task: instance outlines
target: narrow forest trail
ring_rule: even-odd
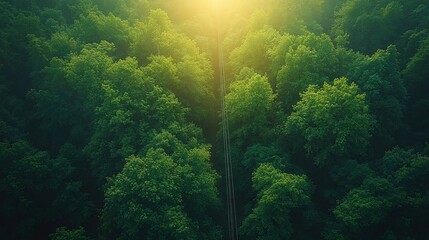
[[[238,239],[238,230],[237,215],[235,198],[234,179],[232,165],[231,151],[230,144],[230,136],[228,118],[228,114],[227,107],[225,101],[226,90],[225,81],[225,74],[224,59],[222,45],[222,40],[221,29],[222,27],[220,19],[220,8],[219,1],[216,1],[217,39],[218,61],[218,68],[220,88],[221,113],[222,119],[222,130],[223,150],[225,169],[226,198],[228,222],[228,233],[229,239]]]

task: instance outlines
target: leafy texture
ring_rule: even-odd
[[[345,156],[352,154],[362,154],[368,142],[373,121],[368,112],[368,108],[365,102],[365,94],[359,94],[359,89],[354,83],[348,84],[346,78],[335,79],[332,85],[326,83],[319,89],[314,85],[309,87],[301,96],[302,100],[295,105],[292,113],[287,119],[285,127],[287,134],[297,134],[304,139],[304,147],[308,155],[314,157],[316,164],[321,165],[327,164],[331,161],[332,157]]]
[[[306,177],[284,173],[275,168],[270,164],[261,164],[254,173],[252,179],[254,188],[258,193],[257,202],[251,213],[245,218],[240,229],[243,235],[248,238],[263,239],[289,239],[293,233],[293,229],[291,225],[290,212],[291,210],[302,207],[310,202],[311,186],[308,182]]]

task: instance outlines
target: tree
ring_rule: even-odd
[[[177,63],[177,76],[179,81],[173,83],[172,90],[181,102],[187,107],[191,108],[191,119],[201,126],[208,126],[204,123],[208,120],[215,117],[213,111],[215,99],[213,92],[213,85],[214,73],[209,62],[205,56],[201,55],[191,56],[193,55],[185,55],[183,60]]]
[[[429,59],[429,34],[425,30],[413,36],[419,38],[422,34],[424,37],[419,42],[415,54],[410,59],[405,68],[402,72],[409,96],[408,106],[408,110],[406,113],[406,119],[412,130],[412,134],[409,139],[413,142],[415,141],[421,144],[429,141],[429,127],[428,129],[429,116],[425,109],[428,109],[429,105],[429,98],[425,91],[429,86],[425,77],[428,73]]]
[[[98,179],[102,182],[109,176],[116,174],[121,170],[124,164],[124,159],[131,155],[140,153],[156,133],[162,129],[167,128],[174,123],[184,124],[186,111],[173,94],[157,85],[155,80],[150,77],[145,75],[145,70],[138,67],[137,61],[131,57],[114,63],[105,71],[104,75],[107,79],[100,86],[101,93],[98,94],[101,100],[92,110],[94,115],[93,128],[93,132],[88,143],[85,147],[85,151],[91,159],[94,172]]]
[[[270,66],[269,51],[277,45],[280,38],[280,34],[277,31],[270,27],[267,26],[262,29],[254,32],[249,32],[243,41],[243,43],[232,51],[229,57],[230,61],[228,63],[231,69],[231,76],[238,75],[242,69],[245,67],[253,69],[257,74],[265,75],[270,72]]]
[[[383,12],[382,6],[386,6],[383,4],[378,4],[372,1],[360,0],[351,0],[344,3],[341,8],[336,14],[335,22],[333,26],[333,31],[336,37],[349,36],[350,45],[352,49],[360,51],[366,54],[369,54],[373,52],[377,49],[385,47],[384,44],[391,33],[389,33],[389,29],[385,27],[384,20],[382,12]]]
[[[207,144],[203,144],[203,132],[192,124],[180,123],[173,123],[167,128],[162,130],[153,137],[151,142],[145,147],[144,151],[150,151],[150,149],[161,149],[173,158],[174,162],[178,164],[178,170],[183,183],[181,186],[181,195],[183,199],[183,205],[187,214],[193,221],[194,226],[197,230],[197,237],[200,239],[219,239],[220,229],[213,220],[213,216],[216,216],[219,210],[219,206],[218,191],[216,185],[218,177],[217,173],[212,168],[210,157],[210,146]]]
[[[312,188],[305,175],[300,176],[281,172],[272,165],[268,163],[262,163],[252,175],[253,187],[257,192],[257,202],[251,213],[245,218],[240,228],[242,235],[248,239],[289,239],[293,233],[292,220],[290,214],[293,209],[302,208],[310,203],[310,197],[312,192]]]
[[[321,27],[319,23],[321,12],[321,8],[323,1],[319,0],[309,0],[297,1],[291,0],[281,1],[275,0],[271,2],[271,6],[269,7],[269,11],[270,21],[271,25],[282,32],[290,33],[295,34],[300,34],[307,31],[307,29],[313,32],[321,33]]]
[[[114,15],[132,22],[136,21],[147,16],[149,9],[150,5],[148,0],[133,0],[129,1],[121,0],[95,0],[100,10],[106,14],[113,13]]]
[[[76,21],[71,29],[73,36],[75,36],[79,39],[86,43],[98,43],[103,40],[113,43],[115,46],[116,53],[115,55],[119,57],[124,57],[128,55],[128,53],[130,42],[130,33],[129,35],[130,28],[128,22],[117,17],[112,14],[105,15],[100,12],[92,11],[85,15],[81,15],[79,19]]]
[[[275,97],[267,78],[257,74],[253,74],[248,78],[235,82],[230,87],[230,91],[225,98],[226,104],[228,111],[231,129],[234,129],[232,133],[232,138],[240,143],[238,145],[245,145],[250,141],[258,141],[258,138],[262,137],[269,127],[269,116],[273,108],[273,102]]]
[[[376,121],[374,131],[373,143],[377,145],[378,150],[381,154],[395,143],[396,136],[401,129],[403,117],[403,110],[407,93],[400,72],[398,60],[398,53],[395,46],[390,46],[385,50],[379,50],[370,57],[362,56],[357,58],[347,74],[348,78],[354,81],[366,95],[370,112]]]
[[[2,2],[0,6],[2,10],[2,18],[0,31],[1,41],[0,39],[1,48],[0,63],[2,75],[5,77],[6,84],[10,91],[18,97],[23,98],[27,92],[31,88],[32,82],[29,75],[31,71],[31,67],[29,59],[28,44],[27,35],[34,35],[38,36],[43,34],[44,29],[39,16],[33,12],[19,11],[21,10],[15,8],[10,4]]]
[[[425,222],[425,217],[428,212],[427,193],[427,186],[429,179],[426,173],[429,167],[429,157],[424,153],[416,153],[412,150],[404,150],[399,148],[395,148],[386,152],[384,157],[375,162],[375,171],[363,181],[361,185],[350,190],[338,203],[333,212],[337,218],[347,227],[342,229],[344,233],[354,235],[365,235],[370,239],[377,239],[390,237],[422,239],[427,234],[428,229],[418,227]],[[412,218],[412,225],[410,222]]]
[[[149,64],[145,66],[143,70],[146,76],[156,80],[156,84],[164,88],[169,89],[173,91],[174,86],[179,85],[179,80],[177,74],[178,69],[172,58],[158,55],[152,56],[149,60]]]
[[[184,35],[175,31],[173,25],[166,12],[159,9],[157,10],[152,10],[147,18],[143,21],[136,23],[132,32],[131,52],[138,60],[141,65],[145,65],[147,62],[147,58],[151,57],[151,55],[162,55],[168,57],[172,57],[176,63],[182,60],[182,58],[188,55],[192,56],[196,56],[199,54],[199,50],[196,45],[196,43]]]
[[[361,186],[350,191],[340,203],[333,211],[336,217],[352,228],[352,232],[361,228],[377,224],[386,216],[389,211],[400,206],[401,199],[404,198],[404,193],[393,186],[390,182],[383,178],[375,177],[368,177]]]
[[[62,11],[64,17],[69,24],[73,24],[75,20],[79,18],[82,15],[86,15],[96,10],[92,0],[59,0],[58,2],[57,0],[56,8]]]
[[[49,235],[50,239],[53,240],[90,240],[92,239],[86,236],[85,235],[85,231],[82,227],[76,228],[78,229],[68,230],[67,228],[63,227],[57,229],[55,229],[57,230],[53,233]]]
[[[345,78],[335,79],[332,85],[326,83],[320,89],[312,84],[305,92],[301,94],[301,100],[294,106],[292,114],[287,119],[285,125],[286,134],[292,137],[302,138],[304,141],[304,147],[308,155],[314,158],[316,164],[321,166],[333,161],[335,158],[349,156],[364,154],[371,132],[373,121],[368,112],[368,107],[365,103],[365,94],[359,94],[359,88],[353,83],[348,85],[346,77]]]
[[[337,52],[330,38],[326,35],[317,36],[313,34],[299,36],[287,35],[283,36],[280,42],[271,55],[273,74],[276,79],[275,85],[279,98],[286,112],[290,112],[293,106],[299,99],[299,94],[305,90],[311,84],[320,86],[325,82],[340,76],[339,61]]]
[[[113,59],[107,55],[113,50],[113,45],[104,41],[99,44],[87,44],[80,52],[80,53],[64,59],[53,57],[43,71],[43,78],[38,80],[35,88],[29,92],[29,96],[35,101],[35,105],[33,109],[32,120],[41,124],[31,127],[40,143],[48,147],[49,151],[56,152],[66,141],[80,147],[85,146],[92,132],[88,123],[92,122],[95,114],[94,110],[102,102],[102,83],[108,76],[108,71],[113,63]]]
[[[361,164],[355,160],[347,160],[342,163],[340,163],[334,166],[330,167],[329,171],[329,175],[332,181],[328,183],[323,186],[325,196],[332,205],[336,205],[337,201],[343,197],[347,193],[351,190],[358,187],[362,184],[365,179],[372,176],[376,176],[375,172],[367,163]]]
[[[92,204],[88,200],[87,194],[81,191],[81,182],[73,180],[74,169],[68,159],[61,155],[55,158],[51,158],[47,152],[40,151],[32,147],[28,142],[21,140],[14,142],[10,142],[3,140],[0,143],[0,158],[1,166],[0,177],[2,180],[0,184],[0,189],[2,193],[0,198],[1,206],[0,231],[5,238],[12,239],[27,239],[32,237],[43,238],[46,232],[49,232],[59,225],[78,226],[86,222],[92,211]]]
[[[139,239],[143,238],[150,239],[163,239],[172,238],[191,239],[195,238],[190,219],[186,215],[181,204],[183,200],[180,195],[180,190],[181,180],[178,174],[177,164],[161,150],[153,150],[148,152],[145,158],[133,157],[128,158],[123,170],[111,180],[106,192],[106,202],[103,211],[103,218],[106,225],[107,239]]]
[[[278,169],[285,169],[288,163],[288,156],[280,153],[277,146],[271,146],[267,147],[260,144],[255,144],[248,147],[243,157],[242,165],[248,170],[252,172],[261,164],[267,163],[271,164]]]
[[[214,74],[210,62],[205,54],[201,53],[197,46],[196,42],[184,35],[177,32],[174,28],[167,14],[163,11],[159,9],[151,11],[149,15],[145,20],[136,24],[133,31],[131,47],[132,55],[136,57],[140,65],[146,65],[152,67],[156,67],[157,61],[161,61],[161,55],[169,60],[168,64],[171,68],[169,83],[167,87],[177,96],[179,100],[186,107],[190,108],[190,119],[195,122],[200,126],[207,126],[206,119],[210,119],[214,118],[213,105],[214,100],[213,87],[213,82]],[[155,79],[164,77],[156,75]]]
[[[378,161],[378,171],[382,174],[380,174],[391,182],[396,186],[401,188],[407,195],[406,202],[402,203],[412,209],[421,209],[419,210],[427,209],[428,205],[425,199],[428,197],[427,189],[429,178],[426,173],[429,168],[429,157],[427,153],[417,153],[413,150],[404,150],[399,148],[395,148],[386,152],[383,158]],[[423,219],[421,218],[416,218],[416,221]],[[420,216],[420,213],[415,215]]]
[[[206,191],[206,182],[214,188],[214,183],[209,175],[203,175],[206,169],[196,169],[201,160],[199,153],[190,151],[186,162],[182,162],[169,156],[161,149],[155,149],[151,148],[144,158],[133,156],[127,158],[126,163],[122,171],[110,180],[106,193],[106,202],[103,211],[104,229],[107,239],[142,239],[195,239],[203,233],[198,233],[199,227],[205,225],[201,218],[193,218],[192,208],[198,211],[199,206],[187,205],[188,193],[191,197],[204,196],[190,201],[202,204],[207,200],[212,203],[205,193],[213,194],[214,192]],[[188,189],[189,180],[192,176],[196,177],[195,183],[199,183],[200,188],[192,184]],[[208,239],[217,237],[209,234]]]
[[[43,78],[43,68],[49,65],[49,63],[53,58],[68,59],[70,58],[72,54],[76,54],[81,51],[81,46],[80,42],[65,32],[55,32],[47,39],[44,37],[38,37],[34,35],[29,35],[30,55],[30,60],[32,67],[32,72],[33,78],[40,81],[41,78]],[[36,81],[36,87],[39,83]]]

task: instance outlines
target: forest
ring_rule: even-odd
[[[429,2],[424,0],[22,0],[0,0],[0,238],[6,240],[47,239],[51,240],[230,239],[227,188],[224,155],[230,153],[232,169],[237,236],[232,239],[274,240],[278,239],[369,240],[424,240],[429,236],[429,22]],[[227,106],[229,150],[225,151],[222,106]],[[225,92],[221,92],[223,75]]]

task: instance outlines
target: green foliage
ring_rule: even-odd
[[[236,129],[232,133],[233,138],[240,143],[244,144],[251,139],[257,140],[264,132],[268,130],[269,124],[269,114],[273,107],[273,102],[275,97],[267,78],[258,74],[254,74],[248,79],[244,79],[233,83],[230,87],[230,91],[225,98],[226,103],[231,126],[232,129]]]
[[[259,144],[255,144],[247,148],[247,149],[243,157],[243,164],[245,168],[252,171],[257,168],[260,164],[267,163],[271,163],[275,167],[279,169],[285,169],[287,161],[287,156],[284,156],[278,152],[278,149],[274,146],[267,147]]]
[[[398,148],[393,149],[393,150],[386,152],[385,156],[380,160],[378,164],[381,174],[398,187],[401,187],[407,194],[406,204],[414,208],[427,207],[427,200],[429,196],[425,189],[428,183],[429,179],[427,172],[429,168],[429,158],[427,154],[417,154],[410,150],[406,151]]]
[[[140,64],[148,63],[146,59],[152,55],[164,55],[172,57],[176,61],[183,57],[182,53],[177,54],[177,51],[181,48],[187,48],[186,40],[179,42],[185,38],[174,31],[172,24],[166,13],[159,9],[151,11],[149,15],[145,21],[139,22],[134,27],[132,36],[131,51],[133,55],[137,58]],[[187,53],[190,54],[195,53],[195,49],[193,49]],[[190,50],[189,48],[185,50]]]
[[[121,172],[111,180],[110,185],[106,192],[106,200],[105,207],[103,211],[103,218],[108,225],[105,231],[109,231],[112,226],[119,231],[120,236],[107,235],[108,238],[137,239],[144,237],[148,239],[156,239],[161,233],[166,238],[176,238],[180,237],[185,239],[192,238],[192,233],[189,219],[186,216],[181,207],[182,199],[179,194],[179,187],[181,180],[178,175],[177,170],[177,166],[172,159],[160,150],[153,150],[148,152],[145,158],[132,157],[128,158],[126,164]]]
[[[406,116],[413,132],[411,138],[420,141],[428,141],[429,131],[428,125],[429,117],[426,110],[429,106],[429,99],[425,90],[429,87],[425,76],[428,74],[429,58],[429,33],[426,29],[413,36],[417,38],[423,37],[418,42],[415,54],[410,59],[402,73],[403,73],[404,79],[409,95],[409,108]]]
[[[106,14],[111,13],[123,19],[127,19],[131,21],[135,21],[140,19],[144,17],[148,14],[149,10],[149,0],[94,0],[99,4],[97,4],[100,9]]]
[[[200,53],[195,42],[184,35],[179,33],[174,29],[170,20],[165,12],[159,9],[157,10],[152,10],[147,18],[143,21],[137,23],[133,30],[131,48],[132,55],[136,57],[140,64],[158,68],[149,71],[163,71],[161,72],[153,72],[150,74],[160,74],[153,77],[156,79],[163,79],[168,76],[167,86],[179,99],[185,106],[191,109],[190,118],[202,126],[207,118],[213,117],[213,104],[214,96],[212,86],[214,74],[210,63],[205,55]],[[160,60],[172,67],[167,69],[165,65],[160,69]],[[170,74],[164,77],[163,74]],[[162,56],[167,59],[162,60]]]
[[[318,23],[320,17],[321,11],[320,12],[323,1],[319,0],[307,0],[299,1],[291,0],[281,1],[275,0],[271,2],[269,14],[270,22],[275,28],[287,33],[298,34],[305,32],[308,30],[318,32],[321,30],[321,26]]]
[[[186,212],[183,206],[189,194],[193,197],[202,196],[199,201],[213,204],[208,196],[217,197],[212,195],[214,191],[206,191],[204,184],[212,181],[210,189],[214,188],[213,176],[198,176],[202,169],[194,169],[197,177],[203,177],[194,181],[200,186],[191,185],[191,193],[187,188],[188,181],[192,176],[192,168],[201,161],[205,154],[201,152],[191,151],[187,158],[190,164],[177,163],[161,149],[147,151],[146,157],[142,158],[133,156],[128,158],[123,170],[110,181],[106,194],[106,203],[102,213],[105,225],[106,238],[133,239],[197,239],[198,222],[194,222]]]
[[[366,95],[370,111],[376,121],[375,130],[374,134],[377,141],[378,146],[384,150],[383,145],[390,147],[394,142],[395,136],[401,127],[403,115],[403,109],[406,96],[406,90],[403,82],[400,76],[400,72],[398,62],[398,52],[394,46],[390,46],[385,50],[379,50],[370,57],[358,58],[355,63],[350,69],[348,75],[361,89]]]
[[[73,180],[72,176],[74,169],[68,160],[61,155],[56,158],[52,158],[45,152],[39,151],[30,146],[28,142],[22,140],[11,143],[4,141],[0,142],[0,157],[1,167],[0,176],[2,180],[0,186],[2,194],[0,198],[1,206],[1,221],[3,224],[0,230],[5,238],[12,239],[23,239],[38,236],[44,231],[49,230],[49,224],[55,226],[60,222],[74,226],[82,224],[90,214],[91,206],[85,193],[81,192],[81,183]]]
[[[273,47],[277,46],[280,36],[278,32],[272,28],[268,27],[264,27],[264,28],[255,32],[249,32],[241,45],[233,50],[230,55],[230,60],[229,64],[232,70],[231,73],[232,76],[236,75],[240,72],[242,68],[246,67],[254,69],[256,73],[263,75],[270,72],[270,65],[269,52]]]
[[[299,94],[305,90],[310,84],[321,85],[325,82],[331,79],[338,77],[339,68],[339,60],[333,44],[329,37],[325,35],[318,36],[314,34],[300,36],[286,35],[282,37],[276,49],[271,53],[273,73],[276,78],[276,89],[285,109],[289,112],[292,107],[299,99]]]
[[[382,40],[378,38],[383,35],[378,35],[376,31],[380,31],[383,25],[382,23],[383,19],[379,14],[372,12],[375,4],[370,1],[348,1],[337,14],[336,21],[334,27],[334,31],[339,37],[343,34],[351,35],[351,40],[349,37],[352,46],[356,46],[358,41],[364,41],[363,36],[366,37],[365,45],[359,47],[359,51],[360,50],[366,53],[370,52],[371,50],[378,49]],[[369,14],[365,12],[370,12]],[[377,44],[377,46],[373,45]]]
[[[106,71],[106,78],[111,81],[105,81],[101,84],[102,98],[102,102],[94,109],[96,121],[94,123],[94,133],[85,149],[88,154],[93,160],[93,166],[101,181],[106,177],[119,172],[123,166],[125,158],[133,154],[137,154],[149,141],[154,134],[149,131],[156,131],[169,126],[174,122],[184,123],[184,111],[177,99],[169,93],[154,85],[153,80],[145,75],[143,70],[137,67],[137,60],[128,58],[112,64]],[[122,80],[127,78],[127,82]]]
[[[37,37],[34,35],[29,35],[31,48],[30,54],[30,58],[34,71],[39,71],[46,67],[51,59],[55,57],[60,58],[69,58],[71,54],[76,53],[80,51],[80,45],[78,41],[65,32],[56,32],[51,35],[49,39],[42,37]]]
[[[30,12],[20,11],[10,4],[4,3],[3,0],[0,4],[1,10],[2,8],[0,34],[1,39],[0,42],[0,66],[2,74],[5,78],[6,85],[13,94],[22,98],[31,87],[31,81],[28,75],[31,68],[29,61],[29,55],[27,47],[27,37],[32,34],[35,35],[43,34],[44,29],[39,17],[36,13]]]
[[[50,239],[53,240],[90,240],[92,239],[86,236],[85,235],[85,230],[81,227],[78,228],[74,230],[68,230],[67,228],[63,227],[57,229],[55,229],[57,230],[53,233],[49,235]]]
[[[173,89],[173,86],[178,85],[179,80],[177,76],[177,67],[174,63],[171,57],[166,57],[158,55],[152,56],[149,60],[149,64],[145,66],[143,70],[147,76],[151,78],[156,80],[156,84],[164,88]]]
[[[54,148],[58,148],[67,141],[80,146],[84,146],[87,142],[90,133],[89,124],[93,119],[95,107],[101,103],[102,91],[101,84],[107,77],[106,71],[112,66],[113,60],[106,53],[111,52],[113,48],[112,44],[105,42],[101,42],[100,44],[86,45],[78,55],[74,55],[70,58],[61,59],[56,57],[51,58],[49,65],[43,71],[43,79],[39,79],[37,83],[38,88],[30,91],[29,96],[36,101],[33,113],[33,118],[41,121],[40,131],[48,133],[47,134],[39,134],[48,138],[40,140]],[[56,129],[62,133],[60,135],[49,129]]]
[[[373,122],[371,117],[368,112],[368,108],[365,102],[365,94],[359,94],[359,88],[353,83],[348,85],[346,78],[335,79],[332,85],[326,83],[319,90],[316,86],[312,85],[305,92],[301,94],[301,101],[296,104],[292,113],[287,119],[285,126],[287,135],[304,138],[304,147],[308,155],[315,159],[316,164],[320,165],[324,165],[339,157],[349,156],[355,154],[363,154],[369,139]]]
[[[188,216],[195,220],[194,225],[197,225],[199,230],[197,234],[199,238],[206,237],[204,238],[214,239],[218,238],[218,228],[210,217],[211,211],[216,211],[219,206],[218,192],[216,186],[216,181],[219,177],[212,169],[210,161],[210,146],[200,143],[202,138],[202,134],[200,130],[192,125],[181,124],[175,123],[166,129],[155,135],[150,143],[145,147],[149,152],[152,149],[161,149],[171,156],[178,165],[178,170],[181,178],[184,183],[181,187],[181,192],[185,209]]]
[[[311,186],[305,176],[301,176],[284,173],[280,171],[267,162],[259,166],[253,174],[252,180],[254,189],[258,192],[257,202],[251,213],[245,218],[240,229],[243,236],[249,239],[290,239],[293,232],[291,224],[291,218],[290,214],[291,210],[303,207],[309,203],[312,190]]]
[[[355,50],[368,54],[374,53],[377,49],[383,49],[398,40],[403,33],[412,26],[418,26],[420,22],[424,22],[425,17],[421,17],[417,20],[414,16],[419,12],[422,13],[428,6],[420,1],[405,1],[401,0],[393,1],[378,1],[356,0],[350,0],[344,3],[336,14],[335,22],[332,29],[333,33],[337,37],[347,36],[350,43],[350,47]]]
[[[375,175],[374,170],[367,164],[361,164],[354,160],[346,160],[343,164],[339,164],[330,169],[330,176],[334,183],[336,184],[332,186],[332,189],[328,188],[326,193],[330,195],[329,198],[330,200],[335,201],[345,195],[348,191],[361,185],[364,180],[369,177]]]
[[[95,7],[91,0],[58,0],[56,8],[62,11],[63,15],[67,22],[67,23],[72,24],[76,20],[82,15],[86,15],[91,12],[95,11]]]
[[[177,63],[177,76],[179,80],[178,82],[172,86],[172,90],[184,105],[191,108],[192,114],[191,118],[198,123],[204,123],[209,118],[214,117],[211,110],[214,108],[214,100],[215,100],[213,92],[212,83],[214,76],[213,70],[211,68],[210,64],[203,55],[191,56],[193,55],[186,55],[182,61]]]
[[[91,11],[87,15],[83,15],[73,24],[72,31],[73,35],[81,40],[86,43],[97,43],[103,40],[110,42],[115,44],[116,49],[116,55],[120,57],[127,56],[130,42],[129,35],[130,30],[128,22],[120,19],[112,14],[106,15],[95,11]]]
[[[225,239],[226,206],[220,206],[225,187],[214,169],[223,169],[221,158],[219,113],[219,57],[227,63],[225,70],[232,159],[238,222],[243,239],[425,239],[429,234],[427,219],[429,212],[428,106],[429,6],[427,2],[415,0],[282,0],[249,0],[219,1],[219,6],[208,0],[2,0],[0,5],[0,235],[6,239],[192,239]],[[224,50],[218,57],[220,44]]]
[[[368,177],[359,188],[351,190],[333,211],[337,218],[338,218],[353,229],[356,229],[371,225],[378,224],[387,213],[392,209],[400,206],[400,200],[404,197],[404,193],[395,187],[385,179],[376,177],[374,178]]]
[[[427,175],[429,164],[429,159],[427,155],[417,154],[410,150],[407,151],[399,148],[386,152],[385,156],[376,163],[377,177],[373,173],[365,179],[361,185],[349,191],[334,209],[334,215],[347,226],[352,234],[361,234],[369,229],[383,225],[387,229],[384,235],[389,236],[396,236],[403,239],[407,236],[423,236],[426,234],[425,230],[419,229],[415,229],[408,223],[412,215],[414,224],[418,225],[424,222],[424,215],[427,214],[427,203],[428,195],[425,189],[429,179]],[[370,231],[371,238],[377,238],[374,233]]]

